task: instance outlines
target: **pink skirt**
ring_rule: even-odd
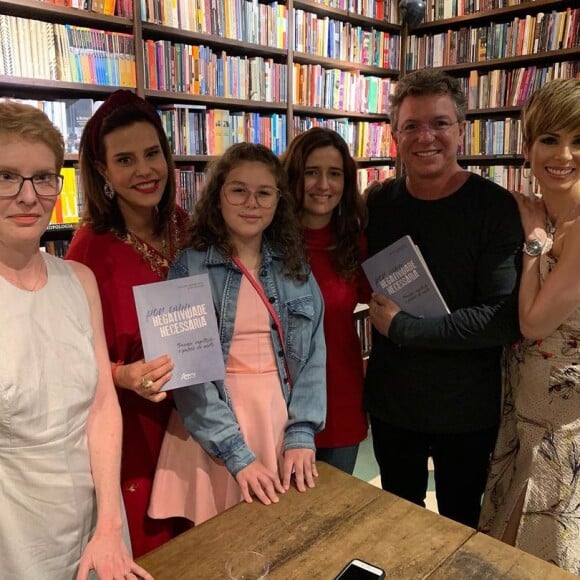
[[[245,442],[258,459],[269,469],[278,471],[288,414],[277,369],[270,333],[268,312],[252,286],[243,277],[238,302],[234,333],[229,355],[225,382],[232,404],[233,411]],[[242,498],[239,486],[224,464],[209,455],[187,432],[175,409],[170,418],[159,457],[148,514],[151,518],[185,517],[197,525],[240,502]]]

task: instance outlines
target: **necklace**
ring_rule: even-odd
[[[569,212],[565,214],[563,218],[559,219],[559,216],[555,215],[554,219],[548,216],[548,220],[547,229],[548,233],[553,235],[567,222],[577,217],[577,213],[580,206],[579,204],[575,204],[570,210]]]
[[[47,271],[46,270],[46,264],[41,255],[39,265],[37,268],[37,273],[32,286],[30,286],[24,283],[23,280],[18,277],[11,276],[4,273],[2,275],[7,281],[16,287],[22,290],[29,292],[33,292],[38,290],[44,280],[44,275]]]
[[[146,236],[140,235],[134,232],[135,231],[127,230],[127,238],[132,238],[136,240],[140,243],[150,247],[165,257],[168,255],[168,250],[167,233],[165,230],[160,237],[155,236],[154,234]]]
[[[165,278],[170,264],[175,258],[178,252],[182,246],[185,235],[185,221],[178,222],[178,213],[174,212],[164,232],[161,243],[161,252],[160,252],[141,238],[129,231],[123,234],[113,230],[112,232],[118,239],[131,246],[144,260],[155,274],[163,279]]]

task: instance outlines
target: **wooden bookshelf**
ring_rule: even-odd
[[[249,56],[260,56],[276,58],[283,60],[287,59],[288,51],[283,49],[255,44],[209,34],[198,32],[193,32],[147,22],[142,22],[142,29],[143,39],[162,39],[176,41],[191,44],[202,44],[211,46],[217,49],[232,50],[242,53]]]
[[[0,14],[63,24],[73,24],[98,28],[102,28],[113,31],[132,32],[134,24],[132,20],[122,17],[105,15],[94,12],[41,2],[37,0],[0,0]]]
[[[128,34],[133,37],[136,81],[132,89],[158,106],[171,104],[202,105],[209,109],[221,109],[233,112],[255,112],[265,116],[281,114],[286,116],[286,141],[293,137],[295,120],[323,119],[330,123],[342,119],[349,123],[388,123],[388,114],[306,106],[294,101],[293,66],[317,65],[328,72],[334,70],[357,73],[367,77],[396,80],[406,69],[406,36],[422,36],[468,28],[484,27],[493,22],[507,22],[530,15],[534,17],[539,13],[562,12],[576,7],[576,2],[561,0],[527,0],[517,5],[426,22],[409,31],[399,24],[327,6],[314,0],[288,0],[279,4],[277,15],[286,14],[285,46],[269,46],[265,43],[247,42],[206,32],[186,30],[179,26],[147,21],[141,14],[141,0],[133,0],[134,18],[107,15],[31,0],[0,0],[0,14],[62,25],[73,25],[115,33]],[[286,77],[281,81],[286,91],[286,99],[243,99],[193,93],[151,89],[145,84],[149,70],[143,48],[146,41],[192,46],[205,46],[217,53],[244,58],[262,58],[286,67]],[[295,9],[316,17],[344,23],[369,34],[382,33],[396,38],[399,60],[396,66],[372,66],[295,50],[294,27]],[[101,101],[118,86],[3,75],[0,69],[0,97],[24,98],[49,100],[91,98]],[[572,46],[555,50],[500,59],[494,58],[457,64],[446,64],[440,68],[459,78],[468,77],[471,70],[485,76],[493,71],[555,65],[564,62],[578,62],[580,55],[580,39],[576,38]],[[520,106],[481,107],[468,110],[467,120],[513,118],[519,117]],[[461,163],[500,164],[517,164],[522,160],[518,152],[507,155],[461,155]],[[356,156],[357,162],[363,167],[394,166],[396,160],[386,155]],[[177,165],[202,167],[217,156],[213,155],[175,155]],[[66,164],[72,164],[78,161],[76,154],[66,154]],[[187,0],[179,0],[174,6],[180,7]],[[578,36],[578,22],[574,33]],[[392,0],[395,8],[399,1]]]
[[[425,31],[430,32],[444,30],[458,25],[471,27],[479,24],[488,22],[492,17],[494,21],[504,21],[523,14],[529,14],[544,11],[560,10],[563,5],[571,7],[572,3],[565,0],[525,0],[518,4],[486,11],[480,11],[459,16],[429,21],[426,20],[413,29],[413,33],[421,33]]]

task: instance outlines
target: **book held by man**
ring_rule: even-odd
[[[174,363],[173,375],[162,390],[169,390],[215,380],[223,380],[225,376],[225,368],[208,274],[201,274],[194,276],[137,286],[133,290],[144,352],[145,360],[148,361],[165,354],[169,355]]]
[[[400,309],[416,317],[433,317],[448,314],[449,310],[431,274],[418,246],[414,244],[410,236],[406,235],[363,262],[362,267],[374,292],[381,294],[393,300]]]

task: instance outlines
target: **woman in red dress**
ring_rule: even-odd
[[[129,91],[121,90],[110,96],[87,123],[81,139],[80,160],[82,187],[85,196],[82,227],[75,234],[66,258],[82,262],[91,268],[96,277],[102,302],[107,343],[123,417],[123,437],[121,475],[122,492],[127,513],[133,553],[137,557],[168,541],[182,529],[181,523],[174,520],[155,520],[147,516],[153,478],[161,445],[172,405],[171,398],[159,389],[170,379],[173,363],[166,355],[145,363],[132,290],[134,286],[165,280],[170,263],[184,244],[187,215],[175,204],[176,194],[174,168],[168,141],[156,112],[149,104]]]
[[[356,182],[356,165],[346,143],[338,133],[327,128],[315,127],[295,137],[282,157],[297,204],[310,264],[323,296],[325,305],[324,326],[327,349],[327,412],[325,429],[316,435],[316,457],[350,474],[354,471],[359,444],[367,435],[368,425],[363,406],[364,375],[360,343],[356,333],[353,311],[358,303],[367,303],[370,298],[370,289],[359,263],[366,258],[366,245],[362,230],[366,224],[366,210]]]

